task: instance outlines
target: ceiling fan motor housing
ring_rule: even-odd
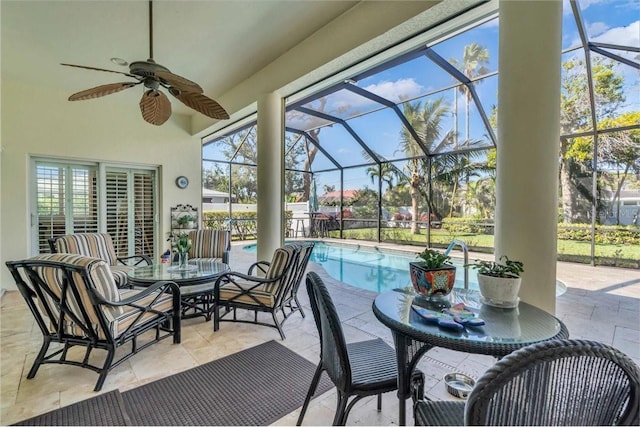
[[[147,77],[156,78],[155,73],[159,71],[171,73],[169,69],[161,65],[156,63],[151,58],[146,61],[140,61],[132,62],[129,67],[130,69],[130,73],[136,75],[143,77]]]

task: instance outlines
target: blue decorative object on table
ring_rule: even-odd
[[[439,327],[456,331],[460,331],[468,327],[478,327],[485,324],[484,320],[475,317],[475,313],[465,307],[463,303],[459,303],[449,308],[447,308],[439,312],[427,309],[412,303],[412,309],[424,320],[429,323],[438,325]]]

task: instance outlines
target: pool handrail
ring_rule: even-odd
[[[468,291],[469,279],[468,265],[469,263],[468,248],[465,242],[461,240],[454,239],[449,245],[443,254],[448,255],[452,251],[455,246],[459,246],[463,251],[464,265],[464,289]]]

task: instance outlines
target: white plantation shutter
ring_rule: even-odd
[[[105,198],[106,212],[106,232],[110,234],[114,245],[115,251],[117,256],[127,256],[129,253],[129,228],[130,224],[128,202],[128,171],[108,170],[106,172]]]
[[[106,230],[112,236],[117,256],[126,256],[136,254],[144,254],[153,257],[155,253],[155,214],[156,206],[155,175],[154,171],[131,169],[120,169],[106,168],[106,192],[105,196],[106,212]]]
[[[36,161],[35,166],[35,213],[33,213],[37,244],[36,253],[50,253],[48,242],[49,238],[66,234],[85,232],[96,232],[98,228],[97,183],[97,168],[92,166],[56,163]]]
[[[73,164],[44,159],[33,159],[32,238],[33,253],[49,253],[48,239],[57,236],[76,233],[106,232],[111,235],[117,256],[127,256],[137,254],[143,254],[154,257],[157,237],[156,225],[157,209],[156,171],[137,168],[118,168],[93,164]]]
[[[155,243],[155,208],[156,204],[155,195],[154,175],[146,171],[138,171],[134,173],[134,212],[135,234],[135,253],[153,256],[155,252],[154,241]]]

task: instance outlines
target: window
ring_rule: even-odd
[[[106,232],[112,236],[117,256],[123,256],[138,254],[145,254],[154,257],[156,244],[156,212],[157,206],[155,170],[127,168],[118,168],[96,164],[79,164],[65,163],[47,160],[34,160],[34,196],[32,214],[33,253],[46,253],[50,251],[48,243],[49,238],[66,234],[77,233]]]

